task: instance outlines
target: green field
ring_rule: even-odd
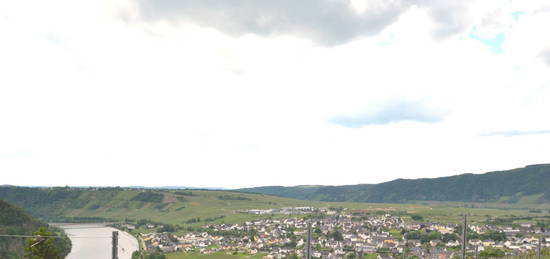
[[[237,211],[251,209],[263,209],[302,206],[314,206],[319,207],[332,206],[328,203],[303,201],[264,195],[216,191],[192,191],[193,196],[176,194],[176,191],[154,191],[164,196],[161,202],[144,202],[131,199],[141,191],[130,190],[121,192],[110,199],[102,199],[92,192],[84,194],[82,198],[95,201],[81,208],[64,210],[63,216],[73,217],[98,217],[118,219],[146,219],[164,223],[176,224],[199,225],[218,222],[234,223],[263,218],[262,216],[241,213]],[[186,223],[191,220],[201,218],[201,222]],[[235,200],[221,199],[219,197],[229,197]]]
[[[261,254],[261,253],[254,255],[240,254],[234,255],[230,253],[226,253],[220,252],[219,253],[215,253],[206,255],[194,253],[173,253],[167,254],[167,258],[170,259],[260,259],[266,254]]]

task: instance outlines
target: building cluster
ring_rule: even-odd
[[[445,225],[432,223],[418,224],[407,224],[399,217],[381,213],[374,215],[343,210],[337,212],[330,210],[313,210],[317,213],[305,217],[299,216],[284,218],[273,218],[247,222],[240,224],[211,224],[205,226],[204,231],[175,235],[168,233],[158,233],[142,234],[141,239],[148,250],[160,250],[164,252],[190,252],[207,254],[217,252],[258,254],[265,254],[265,259],[284,258],[291,256],[305,257],[309,223],[311,227],[311,245],[313,258],[350,258],[350,254],[359,258],[366,254],[377,254],[379,258],[390,258],[400,256],[443,259],[459,257],[461,253],[461,242],[455,238],[448,240],[433,239],[428,241],[424,240],[408,239],[406,233],[413,231],[438,232],[442,234],[453,234],[456,238],[457,225]],[[486,247],[503,248],[513,254],[525,253],[537,249],[538,239],[534,237],[538,232],[531,226],[509,227],[478,226],[471,225],[470,231],[481,234],[491,230],[506,234],[505,240],[482,240],[476,239],[468,240],[468,253],[482,252]],[[550,248],[550,243],[546,243],[542,245]]]
[[[313,207],[286,207],[284,208],[260,209],[254,209],[239,211],[241,213],[258,215],[262,215],[279,214],[287,215],[306,214],[319,212],[324,213],[328,212],[328,210],[326,209],[320,209]]]

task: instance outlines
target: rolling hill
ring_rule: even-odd
[[[239,213],[239,210],[276,208],[300,206],[330,206],[323,202],[299,200],[260,194],[251,194],[228,191],[194,190],[174,190],[119,188],[76,188],[62,187],[42,188],[0,186],[0,198],[25,209],[29,213],[38,218],[48,221],[76,221],[80,222],[93,221],[112,221],[128,219],[135,220],[150,220],[156,222],[185,225],[199,225],[214,222],[240,222],[259,217],[251,214]]]
[[[36,218],[51,222],[111,222],[127,220],[141,225],[152,223],[160,227],[175,227],[180,230],[199,227],[213,223],[236,223],[269,217],[290,217],[282,214],[257,215],[241,213],[242,210],[308,206],[369,211],[373,213],[391,211],[402,216],[419,215],[430,221],[452,223],[460,221],[460,215],[467,210],[472,221],[485,221],[488,214],[494,217],[506,217],[510,215],[529,217],[538,217],[544,209],[550,208],[544,204],[525,207],[502,203],[496,204],[483,203],[477,204],[467,204],[452,202],[431,202],[423,204],[398,204],[353,202],[331,202],[293,199],[269,195],[231,191],[138,189],[128,188],[108,188],[30,187],[2,186],[0,190],[0,198],[18,206]],[[537,208],[538,212],[530,212],[530,208]]]
[[[526,215],[533,214],[525,210],[520,211],[516,209],[550,209],[550,165],[534,165],[519,169],[481,174],[467,174],[429,179],[399,179],[385,183],[369,185],[365,184],[344,186],[298,186],[292,187],[270,186],[229,191],[201,190],[113,188],[29,187],[0,186],[0,198],[23,209],[33,217],[47,221],[66,221],[86,222],[130,220],[135,221],[145,220],[167,224],[186,226],[200,226],[210,223],[236,223],[268,216],[263,216],[240,213],[240,210],[277,208],[301,206],[326,207],[341,207],[355,209],[400,211],[406,214],[419,214],[431,219],[443,222],[454,222],[467,205],[471,210],[469,214],[482,220],[485,215],[503,216],[507,214]],[[472,207],[478,208],[474,212]]]
[[[426,179],[400,179],[378,184],[367,184],[340,186],[296,186],[292,187],[270,186],[240,189],[237,191],[274,195],[291,198],[310,200],[346,202],[405,203],[415,201],[443,201],[476,202],[525,203],[550,203],[550,164],[541,164],[505,171],[499,171],[482,174],[464,174],[446,177]]]

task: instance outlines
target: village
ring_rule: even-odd
[[[408,224],[400,217],[385,213],[369,214],[340,210],[302,208],[282,209],[278,212],[286,214],[291,211],[303,213],[316,212],[308,216],[299,216],[283,218],[274,218],[251,221],[240,224],[213,224],[205,225],[204,231],[175,235],[171,233],[157,233],[141,234],[141,238],[148,251],[177,252],[189,252],[207,254],[218,252],[255,254],[262,253],[265,259],[278,258],[304,258],[307,246],[308,224],[311,224],[311,245],[313,258],[362,258],[367,255],[374,255],[378,258],[414,257],[443,259],[460,257],[461,253],[460,231],[462,225],[454,224],[420,223]],[[512,226],[468,225],[468,236],[476,237],[467,240],[467,254],[490,253],[497,251],[506,251],[506,255],[522,255],[536,252],[539,242],[537,236],[544,235],[550,240],[550,233],[543,233],[531,224],[523,224]],[[268,212],[257,210],[240,212],[261,214]],[[550,247],[550,242],[543,242],[542,247]]]

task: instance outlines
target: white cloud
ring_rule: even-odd
[[[44,185],[169,185],[234,187],[259,185],[330,184],[373,183],[400,177],[428,177],[509,168],[547,161],[549,134],[526,135],[509,138],[502,136],[482,137],[485,132],[540,131],[550,128],[545,116],[549,109],[550,75],[540,53],[548,47],[549,37],[544,32],[549,21],[537,4],[486,4],[480,1],[467,1],[458,6],[449,2],[417,1],[362,37],[364,32],[340,35],[338,30],[327,28],[314,33],[307,30],[330,21],[295,21],[287,26],[249,34],[239,21],[235,21],[243,33],[221,32],[201,17],[175,22],[177,13],[166,14],[167,19],[141,20],[144,11],[132,1],[24,1],[0,3],[0,71],[0,170],[4,173],[1,184]],[[377,119],[394,123],[363,123],[361,128],[346,128],[328,122],[336,116],[384,111],[391,100],[413,100],[420,105],[407,107],[407,114],[418,114],[408,109],[420,106],[423,114],[444,110],[445,118],[420,124],[410,117],[392,120],[384,116]],[[502,53],[494,53],[482,43],[467,37],[474,26],[488,35],[503,32],[506,36]],[[518,10],[527,13],[516,21],[505,14]],[[338,42],[338,45],[316,45],[311,38]],[[354,11],[338,4],[340,14]],[[297,19],[306,19],[301,13],[290,13]],[[284,10],[284,6],[277,6],[266,10]],[[453,13],[448,19],[442,14],[437,12]],[[257,17],[246,12],[247,20]],[[348,23],[334,22],[338,27]]]
[[[392,24],[404,13],[412,7],[428,8],[430,16],[435,23],[432,33],[435,39],[444,39],[466,30],[471,22],[469,15],[469,8],[471,1],[398,0],[387,1],[369,0],[342,1],[324,0],[312,0],[294,1],[290,0],[270,1],[262,0],[258,1],[244,0],[227,1],[219,0],[194,0],[188,1],[166,0],[137,0],[137,6],[133,9],[138,9],[139,14],[129,16],[147,21],[191,22],[203,26],[215,28],[231,35],[245,35],[250,33],[265,36],[291,35],[308,38],[326,45],[338,45],[362,37],[377,34],[387,26]],[[128,17],[127,13],[123,13],[124,17]]]
[[[442,121],[444,118],[445,112],[433,108],[427,107],[423,102],[414,102],[403,100],[392,100],[386,103],[374,105],[376,109],[353,115],[342,115],[330,119],[331,122],[345,127],[354,128],[358,128],[370,125],[381,125],[400,122],[401,121],[413,121],[427,123],[434,123]]]

